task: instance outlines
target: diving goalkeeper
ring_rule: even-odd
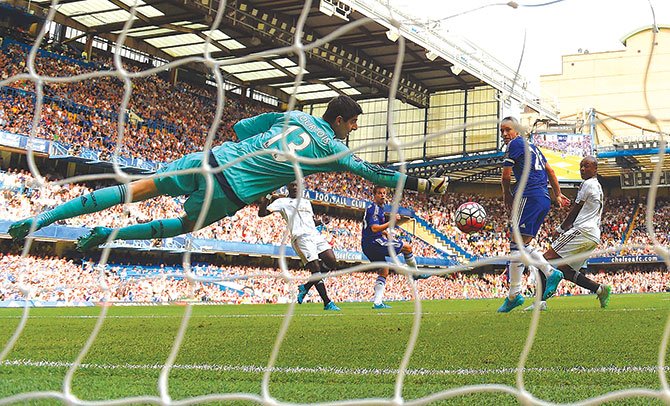
[[[205,199],[205,176],[211,175],[200,172],[170,174],[165,173],[200,168],[206,161],[213,170],[214,184],[210,205],[203,222],[204,227],[232,214],[261,197],[296,179],[296,172],[288,156],[292,154],[310,161],[299,163],[304,175],[322,172],[351,172],[379,185],[396,188],[398,180],[402,180],[405,188],[426,193],[445,194],[449,177],[421,178],[413,177],[366,162],[355,156],[342,141],[358,128],[358,116],[363,113],[360,105],[348,96],[337,96],[329,102],[322,119],[299,111],[280,113],[266,113],[239,121],[233,127],[239,142],[226,142],[214,148],[206,155],[202,152],[192,153],[170,163],[159,170],[156,176],[98,190],[74,199],[36,216],[17,221],[10,226],[8,232],[15,241],[22,241],[28,234],[35,220],[35,231],[60,220],[100,211],[125,202],[129,193],[131,202],[138,202],[162,195],[175,196],[188,195],[184,207],[185,215],[178,218],[154,220],[150,222],[119,228],[116,238],[123,240],[157,239],[171,237],[193,231]],[[106,242],[113,229],[105,227],[95,227],[77,240],[77,249],[84,252]],[[321,163],[311,161],[334,156],[333,160]],[[222,170],[217,168],[234,161],[232,165]]]

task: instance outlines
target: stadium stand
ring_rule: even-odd
[[[211,123],[216,100],[212,89],[197,87],[181,82],[173,86],[158,75],[135,81],[126,124],[126,137],[119,154],[147,161],[163,162],[200,149],[209,128],[201,123]],[[427,196],[406,192],[401,203],[416,219],[417,228],[425,230],[427,241],[403,229],[397,228],[397,238],[414,240],[419,257],[431,258],[458,257],[461,262],[508,254],[507,223],[500,198],[452,192],[446,196]],[[64,145],[68,154],[76,156],[86,150],[99,151],[101,160],[109,159],[115,148],[117,111],[123,94],[122,82],[108,77],[78,82],[45,86],[45,104],[37,136]],[[0,175],[2,220],[16,220],[52,207],[91,190],[85,185],[57,185],[51,182],[39,190],[28,172],[9,169]],[[644,199],[619,197],[606,199],[601,250],[629,242],[644,248],[610,252],[605,255],[654,255],[644,224]],[[282,223],[269,218],[261,219],[256,216],[256,207],[251,205],[233,216],[193,234],[193,238],[259,245],[281,243],[285,231]],[[161,198],[67,221],[63,225],[80,226],[103,225],[113,227],[180,215],[181,202],[171,198]],[[0,130],[11,134],[26,135],[30,132],[35,101],[34,84],[30,81],[18,81],[0,89]],[[39,73],[49,75],[78,74],[111,68],[111,59],[97,56],[92,62],[79,59],[76,53],[66,47],[54,47],[55,42],[39,53]],[[373,184],[350,173],[328,173],[305,177],[305,187],[315,193],[365,201],[370,198]],[[351,206],[342,216],[332,216],[323,231],[334,248],[341,251],[360,251],[361,220]],[[450,216],[460,204],[470,200],[477,200],[488,212],[487,225],[481,233],[466,235],[457,230]],[[215,143],[236,139],[231,125],[241,118],[272,109],[261,104],[228,99],[221,125],[217,130]],[[4,38],[0,54],[0,79],[24,72],[28,43],[22,38]],[[660,243],[668,244],[668,200],[660,199],[657,204],[655,223]],[[549,232],[565,216],[566,210],[553,210],[538,239],[544,245],[549,239]],[[576,145],[570,145],[570,151],[581,156],[590,146],[590,139],[582,138]],[[533,141],[546,148],[560,150],[558,146],[537,135]],[[137,71],[147,66],[135,62],[127,64],[127,70]],[[198,117],[184,113],[198,110]],[[482,290],[474,287],[465,291]],[[348,300],[337,296],[337,301]],[[575,294],[567,291],[558,294]]]
[[[286,303],[292,300],[292,287],[284,281],[272,276],[278,274],[279,269],[244,266],[230,266],[196,265],[191,270],[198,280],[192,287],[188,282],[180,266],[161,265],[147,266],[127,264],[110,264],[101,272],[92,261],[77,262],[63,258],[7,255],[0,254],[0,302],[20,301],[22,297],[18,284],[21,278],[33,289],[33,301],[62,302],[81,305],[104,301],[134,303],[156,303],[179,302],[191,297],[191,288],[195,292],[194,296],[198,301],[206,303]],[[458,273],[447,277],[433,277],[419,282],[419,294],[422,299],[475,299],[500,297],[504,292],[505,276],[496,273],[474,274]],[[592,275],[596,281],[612,285],[616,293],[666,292],[670,290],[670,275],[656,265],[628,266],[625,271],[610,273],[602,271]],[[326,279],[331,298],[337,302],[368,301],[373,295],[372,282],[376,276],[370,273],[354,273]],[[386,295],[389,300],[410,300],[412,296],[406,281],[398,275],[391,275]],[[561,295],[575,295],[589,293],[573,284],[562,284],[557,293]],[[100,277],[110,288],[107,298],[100,287]],[[526,290],[531,291],[534,285],[524,278]],[[296,271],[296,276],[309,277],[307,271]]]

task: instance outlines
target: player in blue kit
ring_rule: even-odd
[[[518,191],[522,193],[520,208],[518,213],[513,213],[510,222],[510,250],[512,255],[518,254],[519,248],[513,238],[513,225],[518,226],[525,248],[535,238],[550,208],[551,200],[549,194],[547,183],[551,184],[557,201],[560,206],[570,205],[570,200],[561,193],[559,182],[553,170],[540,150],[520,135],[521,127],[518,121],[512,117],[506,117],[501,121],[500,128],[504,142],[507,147],[504,160],[501,181],[503,193],[503,199],[506,209],[511,213],[514,196]],[[509,263],[508,268],[510,287],[508,296],[497,312],[508,312],[524,303],[524,298],[521,292],[521,279],[523,272],[524,264],[513,258]],[[522,191],[511,189],[511,178],[512,172],[518,184],[522,177],[526,158],[525,154],[526,146],[529,151],[530,169],[526,185]],[[556,269],[547,274],[543,271],[540,275],[541,279],[546,277],[546,288],[555,290],[563,275]],[[530,256],[538,260],[542,257],[542,253],[532,250]],[[545,289],[543,282],[542,292]]]
[[[395,187],[399,179],[408,189],[428,193],[445,193],[448,182],[448,177],[425,179],[413,177],[366,162],[353,155],[343,142],[357,127],[358,116],[363,113],[360,105],[348,96],[338,96],[331,100],[322,119],[299,111],[280,113],[267,113],[239,121],[234,127],[239,142],[226,142],[212,149],[206,156],[204,152],[192,153],[170,163],[157,172],[156,176],[121,185],[104,188],[72,200],[36,216],[13,223],[8,231],[15,241],[22,241],[32,229],[37,230],[57,221],[102,210],[125,202],[129,193],[131,202],[138,202],[161,195],[176,196],[189,195],[184,205],[185,215],[178,218],[162,219],[118,229],[116,238],[125,240],[165,238],[193,231],[205,201],[206,178],[198,169],[207,163],[212,169],[213,190],[209,208],[204,218],[203,227],[215,222],[296,179],[296,171],[291,158],[301,159],[299,165],[304,175],[322,172],[352,172],[378,184]],[[106,241],[114,229],[95,226],[89,233],[78,240],[77,248],[82,251],[93,248]],[[313,162],[320,158],[331,158],[325,162]],[[192,173],[173,173],[191,169]]]
[[[368,206],[364,215],[361,245],[364,255],[372,262],[382,262],[386,261],[386,257],[390,256],[389,249],[393,251],[396,255],[403,254],[406,264],[415,270],[417,269],[417,265],[411,245],[395,240],[390,240],[387,231],[390,226],[390,221],[386,221],[385,215],[383,207],[386,203],[387,193],[387,187],[377,185],[373,189],[373,203]],[[386,309],[392,307],[383,302],[383,298],[386,282],[389,272],[389,268],[383,268],[377,271],[378,275],[374,287],[373,309]],[[430,275],[423,275],[413,274],[414,279],[425,279]],[[403,224],[403,219],[398,215],[396,219],[396,224]]]

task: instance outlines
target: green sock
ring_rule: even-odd
[[[183,222],[181,218],[175,218],[171,219],[166,219],[156,220],[146,223],[129,226],[121,228],[119,230],[116,238],[123,240],[140,240],[166,238],[182,234],[190,230],[185,229]]]
[[[123,184],[115,186],[104,188],[71,200],[58,206],[53,209],[38,215],[37,220],[38,229],[44,227],[57,221],[100,211],[124,202],[126,198],[127,190],[127,185]]]

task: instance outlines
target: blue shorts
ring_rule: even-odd
[[[543,223],[550,209],[551,202],[548,196],[533,196],[531,197],[522,197],[520,205],[520,216],[512,216],[510,223],[510,233],[513,233],[513,225],[518,224],[521,235],[526,236],[535,237]]]
[[[395,252],[396,256],[400,254],[403,243],[397,240],[393,241],[390,241],[382,237],[380,237],[373,240],[362,242],[362,250],[365,256],[372,262],[381,262],[386,261],[386,257],[390,256],[389,251],[389,246],[391,246],[391,250]]]

